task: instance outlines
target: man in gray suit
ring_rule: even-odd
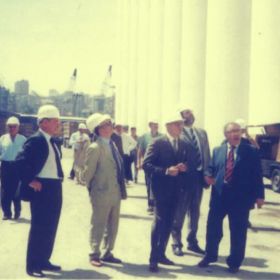
[[[94,266],[101,267],[103,262],[116,263],[121,263],[120,259],[114,257],[112,253],[117,235],[118,229],[120,210],[120,200],[126,198],[126,192],[124,178],[123,162],[117,148],[111,139],[113,131],[113,127],[110,116],[97,113],[90,116],[87,120],[87,127],[98,136],[96,141],[90,145],[87,151],[86,159],[83,174],[85,180],[88,188],[92,207],[92,212],[90,238],[90,243],[92,251],[90,255],[90,263]],[[104,237],[104,245],[105,251],[101,257],[100,244]]]
[[[181,238],[181,233],[186,213],[189,217],[189,225],[188,223],[189,232],[187,238],[188,245],[187,249],[197,253],[204,254],[204,250],[199,247],[197,236],[198,227],[200,212],[200,206],[202,198],[203,188],[207,188],[209,187],[205,181],[204,176],[209,164],[210,158],[210,150],[206,131],[200,128],[193,127],[195,119],[193,112],[189,109],[182,109],[180,112],[184,120],[184,128],[182,134],[185,141],[191,144],[195,160],[196,171],[193,175],[192,179],[184,194],[180,197],[174,221],[172,233],[173,241],[173,253],[178,256],[183,256],[182,248],[183,246]]]

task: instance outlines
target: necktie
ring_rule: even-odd
[[[196,163],[197,163],[197,167],[200,167],[202,164],[201,154],[199,148],[197,140],[192,127],[191,129],[190,127],[191,140],[194,148]]]
[[[123,179],[124,179],[122,170],[122,161],[121,157],[114,144],[113,141],[110,141],[110,145],[113,157],[116,164],[117,170],[117,176],[118,182],[121,186],[123,183]]]
[[[176,154],[178,150],[178,143],[177,139],[173,139],[173,148],[175,152]]]
[[[235,147],[233,146],[231,146],[230,149],[227,159],[226,166],[225,176],[224,180],[228,183],[230,183],[232,180],[233,171],[234,167],[234,153]]]
[[[55,143],[55,139],[53,138],[51,138],[50,142],[53,148],[55,154],[55,158],[57,170],[57,174],[59,178],[63,178],[64,177],[62,168],[59,154],[58,153],[58,149]]]

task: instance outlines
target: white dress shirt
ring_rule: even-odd
[[[46,161],[44,166],[41,171],[37,176],[38,178],[59,179],[57,172],[57,167],[56,163],[55,154],[53,147],[50,141],[51,137],[49,134],[40,129],[38,130],[42,133],[46,140],[48,144],[48,151],[49,149],[48,157]],[[57,149],[57,151],[59,155],[59,151]]]
[[[235,147],[234,152],[234,161],[235,161],[237,156],[237,152],[239,145]],[[229,154],[231,147],[231,146],[228,142],[227,145],[227,159]]]
[[[137,143],[131,136],[126,133],[122,133],[121,135],[123,148],[124,154],[129,155],[132,150],[136,148],[137,144]]]

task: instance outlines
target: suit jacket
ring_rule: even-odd
[[[106,145],[101,139],[97,139],[96,142],[92,143],[87,149],[85,162],[82,174],[91,195],[93,189],[106,194],[113,186],[114,188],[117,184],[120,188],[121,196],[124,200],[127,196],[124,180],[124,175],[121,183],[118,182],[116,164],[113,157],[111,153],[105,146]]]
[[[118,149],[119,152],[122,158],[123,158],[124,154],[122,141],[122,137],[118,135],[118,134],[114,132],[111,137],[111,139],[115,144]]]
[[[187,188],[191,182],[195,167],[193,164],[194,160],[194,156],[190,144],[179,138],[178,145],[178,150],[176,154],[167,136],[162,136],[154,141],[152,144],[150,144],[145,155],[143,164],[143,168],[146,173],[151,176],[152,186],[153,193],[156,200],[165,199],[177,194],[180,189]],[[187,164],[188,168],[187,172],[181,173],[175,177],[166,175],[167,168],[171,166],[176,165],[181,162]]]
[[[197,135],[199,140],[200,149],[201,149],[202,169],[203,173],[205,173],[205,172],[208,168],[211,157],[210,155],[210,151],[208,139],[206,131],[200,128],[193,128]],[[190,128],[186,127],[184,127],[182,134],[182,135],[187,142],[192,143],[192,139],[191,135]]]
[[[33,181],[43,168],[48,157],[49,151],[48,144],[43,134],[39,131],[33,135],[29,138],[28,138],[23,147],[22,151],[18,154],[14,163],[15,167],[17,171],[17,175],[21,183],[20,192],[21,199],[28,201],[31,201],[34,191],[29,185],[31,181]]]
[[[262,180],[261,164],[258,151],[255,147],[245,144],[240,144],[237,150],[236,159],[235,159],[231,185],[233,198],[239,206],[251,207],[257,198],[264,198],[264,188]],[[214,177],[216,181],[214,185],[212,186],[211,203],[214,203],[221,199],[221,194],[225,185],[224,181],[227,157],[227,144],[222,144],[221,146],[214,149],[212,159],[207,172],[207,175]]]

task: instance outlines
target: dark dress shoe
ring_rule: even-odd
[[[205,251],[200,248],[198,244],[194,244],[196,245],[190,245],[186,248],[189,250],[199,254],[205,254]]]
[[[102,261],[105,262],[111,263],[118,264],[122,263],[121,259],[116,258],[112,255],[109,256],[101,258]]]
[[[46,276],[40,269],[27,269],[26,271],[28,275],[33,277],[42,278]]]
[[[10,220],[11,218],[11,216],[5,216],[7,215],[3,216],[2,220]]]
[[[61,266],[50,264],[52,263],[48,263],[46,264],[41,266],[41,270],[52,271],[59,271],[61,270]]]
[[[183,256],[184,254],[181,248],[179,247],[173,247],[173,254],[177,256]]]
[[[14,216],[14,220],[18,220],[20,217],[20,213],[15,213]]]
[[[229,273],[235,274],[239,272],[239,267],[229,267],[228,270]]]
[[[155,262],[151,262],[149,265],[149,271],[153,273],[157,273],[159,271],[158,266],[159,265]]]
[[[205,257],[198,263],[198,266],[202,268],[207,267],[208,267],[210,263],[216,262],[216,260],[214,259],[212,259]]]
[[[175,265],[175,263],[167,258],[168,257],[163,256],[165,257],[160,258],[158,261],[158,263],[165,265]]]

